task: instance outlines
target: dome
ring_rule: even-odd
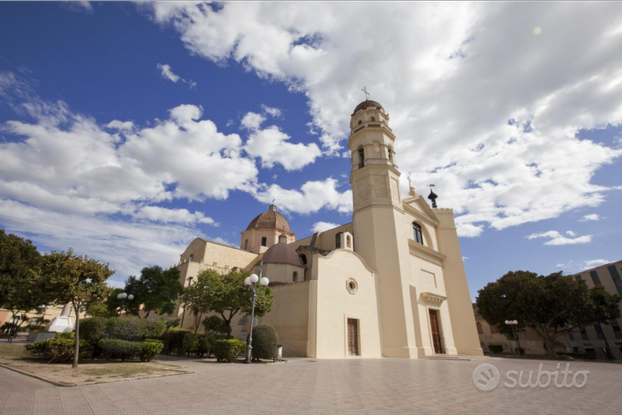
[[[286,236],[280,235],[279,242],[268,249],[264,254],[262,259],[264,264],[272,263],[279,264],[288,264],[302,267],[303,265],[300,258],[294,249],[286,243]]]
[[[276,206],[270,204],[269,210],[259,215],[252,220],[246,229],[249,230],[255,228],[259,228],[278,229],[286,232],[291,233],[290,225],[285,217],[276,211]]]
[[[384,111],[384,109],[381,104],[375,101],[371,100],[366,100],[357,105],[357,106],[354,110],[353,115],[359,111],[359,110],[371,108],[376,108],[381,110]]]

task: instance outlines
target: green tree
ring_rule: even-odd
[[[103,264],[95,260],[84,257],[74,255],[71,249],[67,252],[53,252],[43,257],[42,273],[46,276],[47,288],[59,303],[71,303],[76,313],[74,356],[72,368],[77,368],[79,355],[79,326],[80,312],[86,303],[103,300],[109,291],[106,281],[115,272],[110,270],[108,264]]]
[[[203,315],[213,310],[211,304],[213,296],[213,291],[216,286],[212,278],[213,277],[212,273],[202,272],[197,277],[196,282],[184,288],[181,298],[181,302],[185,310],[190,310],[195,317],[194,325],[195,329],[195,333],[198,331]]]
[[[530,327],[543,339],[549,356],[554,356],[555,339],[576,329],[599,323],[604,323],[620,316],[619,303],[621,297],[607,293],[603,288],[589,289],[584,280],[576,280],[570,276],[563,276],[561,272],[543,276],[527,271],[509,272],[496,281],[488,284],[479,291],[476,303],[480,314],[489,323],[506,330],[505,320],[516,320],[520,323],[517,328]]]
[[[125,292],[134,295],[134,300],[125,303],[125,307],[128,313],[140,317],[141,306],[146,318],[153,311],[161,315],[171,315],[175,310],[177,300],[183,289],[180,279],[180,274],[178,268],[171,268],[167,270],[163,270],[160,266],[143,267],[140,278],[131,275],[126,283]]]
[[[9,332],[9,339],[16,335],[23,323],[28,321],[26,313],[50,302],[52,298],[43,286],[43,279],[40,272],[41,256],[30,240],[25,240],[13,234],[6,234],[4,230],[0,230],[0,305],[13,313],[14,324],[8,324]]]
[[[239,313],[251,314],[252,304],[252,294],[251,289],[244,284],[244,280],[250,273],[242,273],[235,271],[231,271],[225,275],[220,275],[213,271],[203,271],[211,273],[211,278],[214,285],[213,294],[210,302],[213,311],[219,314],[225,323],[227,337],[230,339],[232,330],[231,325],[232,318]],[[258,285],[255,309],[255,317],[261,317],[271,311],[273,304],[273,299],[272,290],[268,287]]]

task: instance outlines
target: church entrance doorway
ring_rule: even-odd
[[[443,353],[442,346],[438,315],[438,311],[436,310],[429,309],[430,322],[431,328],[432,337],[434,348],[435,353],[439,354]]]
[[[358,324],[358,320],[349,318],[347,320],[347,326],[348,352],[349,356],[359,356],[359,341]]]

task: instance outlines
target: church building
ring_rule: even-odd
[[[319,358],[340,358],[356,356],[372,358],[386,357],[421,358],[438,354],[482,355],[452,210],[436,207],[436,195],[430,194],[431,205],[411,187],[408,196],[400,195],[398,166],[394,149],[395,136],[389,126],[389,116],[378,102],[366,100],[356,107],[351,117],[351,132],[348,144],[351,155],[351,182],[354,208],[351,222],[298,241],[287,220],[274,205],[253,219],[242,233],[239,249],[197,238],[185,250],[178,265],[184,287],[190,283],[202,269],[212,269],[225,273],[232,269],[248,270],[268,277],[274,296],[274,309],[259,321],[276,327],[285,356],[303,356]],[[241,316],[232,323],[234,337],[245,340],[250,322],[248,317]],[[186,315],[184,327],[194,325],[194,316]],[[179,309],[180,318],[185,310]]]

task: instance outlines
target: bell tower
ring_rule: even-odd
[[[416,358],[421,355],[416,346],[415,326],[409,276],[411,272],[410,254],[408,249],[409,228],[402,203],[399,184],[400,173],[397,167],[394,149],[395,136],[389,126],[389,117],[379,103],[368,99],[357,106],[351,116],[351,132],[348,143],[351,154],[352,167],[350,181],[353,192],[353,218],[355,249],[376,272],[376,283],[381,326],[382,354],[387,357],[397,357]]]

